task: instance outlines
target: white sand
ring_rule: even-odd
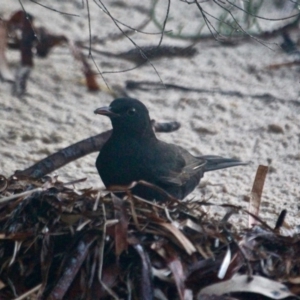
[[[246,208],[248,203],[242,200],[250,191],[258,164],[267,165],[271,160],[272,172],[268,174],[264,189],[261,215],[270,225],[274,224],[277,215],[283,208],[288,209],[287,224],[298,225],[300,192],[299,175],[300,104],[299,87],[299,67],[268,70],[267,65],[292,60],[276,46],[282,42],[279,38],[267,42],[267,47],[252,40],[235,47],[224,47],[215,42],[201,42],[196,45],[199,54],[190,59],[162,59],[153,63],[163,82],[217,91],[213,93],[182,92],[173,90],[127,91],[130,96],[142,100],[150,110],[152,118],[158,121],[177,120],[182,123],[182,129],[171,134],[159,134],[161,139],[184,146],[194,154],[211,154],[235,157],[253,162],[249,166],[208,173],[202,181],[207,187],[197,189],[192,196],[210,198],[210,202],[238,204]],[[1,98],[0,109],[1,128],[0,137],[0,173],[9,176],[17,169],[26,168],[48,155],[73,143],[106,130],[111,126],[108,119],[93,114],[94,109],[110,103],[113,97],[106,92],[89,93],[82,83],[83,77],[78,64],[70,54],[67,46],[55,48],[46,59],[35,58],[35,65],[28,83],[27,94],[22,100],[11,95],[11,84],[1,82],[0,93]],[[57,10],[80,15],[75,17],[60,14],[24,0],[24,8],[35,17],[36,26],[43,26],[57,34],[64,34],[70,39],[88,41],[88,22],[81,1],[42,1]],[[88,177],[85,187],[102,185],[94,164],[97,152],[55,171],[60,177],[70,180]],[[180,25],[185,25],[183,33],[196,32],[198,12],[195,7],[187,4],[172,2],[171,16],[175,17],[166,28],[176,31]],[[111,90],[115,84],[124,87],[125,80],[147,80],[159,82],[159,78],[152,66],[148,65],[131,72],[104,75]],[[92,20],[92,35],[101,38],[120,32],[111,20],[101,12],[94,2],[90,1]],[[133,27],[142,23],[146,16],[133,9],[109,5],[109,9],[115,17]],[[102,70],[120,70],[134,67],[132,62],[95,55],[97,63]],[[95,47],[104,51],[120,52],[134,48],[130,41],[124,38],[117,41],[109,41]],[[158,43],[160,36],[136,33],[131,38],[141,46]],[[11,0],[0,3],[2,17],[6,18],[14,11],[20,8],[19,1]],[[14,73],[19,63],[19,52],[9,50],[7,54],[11,69]],[[190,45],[190,41],[182,41],[165,37],[163,43],[184,46]],[[268,131],[269,124],[276,124],[282,127],[284,133],[276,134]],[[150,32],[160,31],[151,23],[143,30]],[[158,15],[161,20],[165,13],[165,4],[161,4]],[[230,97],[227,91],[241,93]],[[203,129],[210,130],[213,134],[203,134]],[[240,218],[240,222],[246,223],[245,218]],[[115,4],[120,2],[110,1]]]

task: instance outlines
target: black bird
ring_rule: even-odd
[[[115,185],[128,185],[134,181],[143,180],[158,186],[163,189],[171,195],[178,199],[182,199],[194,190],[203,176],[204,172],[246,164],[236,159],[230,159],[217,156],[205,156],[195,157],[182,147],[173,144],[169,144],[157,139],[151,124],[148,110],[144,104],[137,99],[127,98],[118,98],[113,101],[109,107],[102,107],[95,110],[95,113],[108,116],[112,122],[113,132],[110,138],[104,145],[96,161],[96,166],[104,185],[108,188]],[[138,184],[133,190],[133,194],[149,200],[163,200],[165,196],[150,188]]]

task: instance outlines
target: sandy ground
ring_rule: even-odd
[[[199,53],[191,59],[177,58],[172,59],[166,58],[153,62],[155,69],[149,64],[130,72],[108,74],[104,75],[109,87],[113,90],[115,85],[125,88],[125,80],[145,80],[168,83],[208,90],[202,93],[163,89],[146,91],[130,90],[126,91],[130,96],[142,100],[150,110],[151,117],[158,121],[178,120],[183,124],[180,130],[170,134],[159,134],[160,139],[182,145],[194,154],[212,154],[238,158],[253,162],[248,166],[208,173],[191,197],[203,198],[215,203],[229,203],[248,207],[244,197],[249,194],[258,164],[271,165],[264,189],[261,216],[272,226],[282,208],[288,210],[287,223],[293,226],[298,225],[300,193],[299,176],[300,106],[299,67],[268,70],[267,65],[289,61],[293,59],[280,51],[281,38],[265,41],[265,46],[253,40],[241,43],[235,47],[226,47],[214,42],[200,42],[195,46]],[[47,59],[37,59],[29,81],[26,96],[21,99],[11,96],[11,84],[1,81],[0,90],[0,117],[1,121],[0,142],[0,173],[9,176],[16,170],[25,168],[54,152],[73,143],[106,130],[111,126],[108,119],[93,114],[94,109],[110,103],[113,98],[108,92],[88,93],[83,83],[79,65],[72,57],[67,46],[55,48]],[[61,11],[79,15],[73,16],[58,13],[24,0],[23,4],[26,11],[34,15],[37,26],[45,26],[54,33],[64,34],[72,40],[88,41],[88,23],[82,1],[43,1],[44,4]],[[109,37],[121,32],[93,1],[90,1],[92,35],[100,39],[108,37],[105,42],[94,46],[99,50],[122,52],[134,47],[126,37],[112,42]],[[70,180],[87,177],[84,187],[100,187],[102,184],[94,164],[97,152],[76,161],[56,171],[60,178]],[[175,32],[183,27],[182,34],[196,33],[199,23],[199,13],[194,6],[179,2],[172,2],[170,22],[166,28]],[[116,18],[133,27],[138,26],[148,17],[135,7],[140,1],[131,1],[128,6],[119,1],[110,1],[109,10]],[[130,68],[135,65],[128,61],[95,55],[97,64],[102,71],[116,71]],[[136,33],[130,37],[140,46],[157,44],[161,36]],[[11,0],[0,3],[1,17],[7,18],[12,12],[20,8],[20,1]],[[14,73],[19,63],[19,53],[9,50],[7,56],[11,69]],[[164,44],[187,46],[192,42],[164,37]],[[166,5],[162,1],[158,3],[157,17],[161,22],[166,11]],[[151,22],[143,31],[158,32],[158,28]],[[271,132],[268,127],[275,124],[281,128],[280,133]],[[235,218],[238,223],[246,225],[245,216]],[[268,22],[270,27],[274,26],[274,22]],[[104,85],[100,77],[99,82]]]

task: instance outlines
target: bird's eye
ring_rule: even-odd
[[[127,114],[130,116],[134,115],[136,113],[136,109],[132,107],[127,110]]]

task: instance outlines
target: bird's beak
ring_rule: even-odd
[[[93,112],[96,114],[104,115],[110,117],[115,117],[120,115],[113,112],[112,111],[110,107],[101,107],[97,109]]]

